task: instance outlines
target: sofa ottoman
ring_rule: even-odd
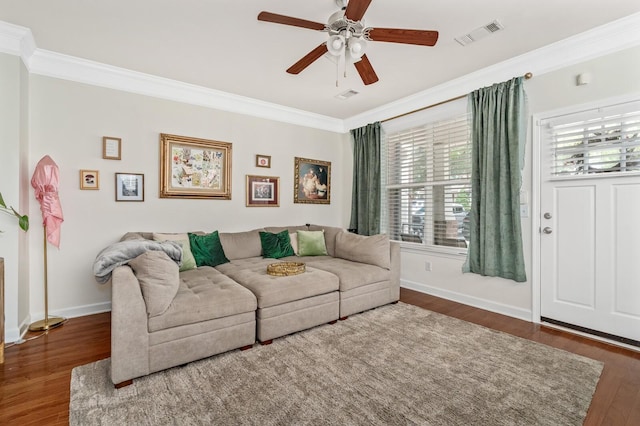
[[[274,259],[248,258],[234,260],[229,263],[217,266],[218,270],[251,291],[257,297],[257,310],[256,314],[257,328],[257,338],[260,342],[267,343],[273,339],[315,326],[337,320],[339,315],[339,280],[337,276],[328,272],[311,267],[306,267],[306,272],[297,275],[281,277],[268,275],[266,271],[268,265],[278,261]]]

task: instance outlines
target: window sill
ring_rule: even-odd
[[[419,254],[427,254],[427,255],[459,260],[464,260],[467,255],[467,249],[458,247],[444,247],[428,246],[416,243],[398,242],[401,248],[401,252]]]

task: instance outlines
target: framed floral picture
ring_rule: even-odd
[[[144,175],[135,173],[115,173],[116,201],[144,201]]]
[[[264,176],[246,175],[246,207],[279,207],[279,177]]]
[[[270,168],[271,166],[271,156],[258,154],[257,156],[256,154],[256,167]]]
[[[295,157],[294,170],[295,170],[294,179],[294,203],[326,204],[330,204],[330,195],[331,163],[326,161],[315,160],[297,157]]]
[[[185,198],[231,199],[231,169],[232,143],[166,134],[160,134],[161,153],[160,176],[160,198],[167,198],[176,197]]]

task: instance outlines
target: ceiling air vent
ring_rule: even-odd
[[[470,32],[469,33],[455,38],[456,41],[463,46],[465,46],[471,43],[481,39],[491,34],[504,29],[504,27],[496,19],[494,21]]]
[[[351,89],[349,90],[348,90],[335,96],[337,98],[341,100],[345,100],[353,96],[358,94],[359,92]]]

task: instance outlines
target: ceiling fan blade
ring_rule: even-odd
[[[294,74],[298,74],[311,64],[318,59],[323,55],[328,52],[327,48],[326,43],[323,43],[317,47],[310,52],[293,65],[288,69],[287,68],[287,73]]]
[[[272,13],[264,11],[259,13],[258,18],[259,21],[263,21],[293,26],[316,30],[324,30],[325,26],[324,24],[306,20]]]
[[[351,20],[356,21],[360,21],[363,17],[370,4],[372,0],[349,0],[345,13],[345,17]]]
[[[374,70],[365,53],[360,60],[354,64],[357,70],[360,75],[363,82],[366,85],[372,84],[378,81],[379,79]]]
[[[439,33],[437,31],[423,30],[400,29],[386,28],[371,28],[369,32],[369,38],[374,41],[391,42],[395,43],[412,44],[428,46],[434,46],[437,42]]]

